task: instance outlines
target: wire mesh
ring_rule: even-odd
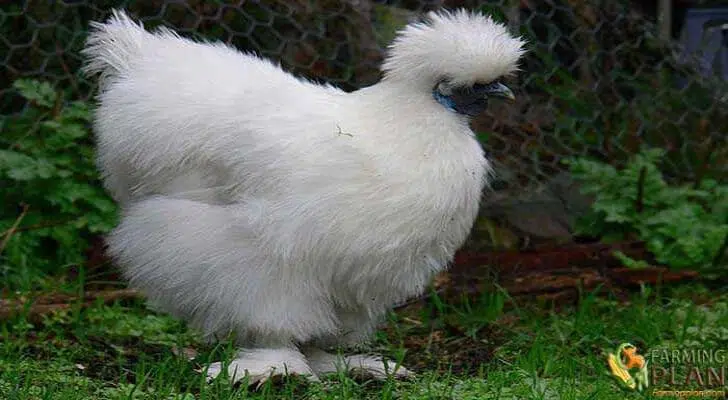
[[[676,42],[657,39],[653,10],[641,7],[638,2],[596,0],[582,1],[565,0],[433,1],[419,0],[385,1],[349,0],[204,1],[200,0],[95,1],[87,0],[71,1],[25,0],[0,4],[0,107],[3,113],[20,112],[26,104],[9,89],[12,81],[19,78],[36,78],[51,82],[58,88],[70,92],[72,98],[89,98],[94,86],[79,74],[80,54],[90,20],[105,20],[112,8],[124,8],[151,28],[163,24],[189,36],[222,41],[280,62],[288,71],[313,80],[332,83],[348,91],[373,84],[380,78],[378,67],[397,29],[426,12],[441,7],[465,7],[489,13],[528,39],[530,50],[516,84],[519,100],[515,105],[495,106],[473,121],[473,127],[495,165],[498,176],[493,188],[511,198],[531,191],[526,188],[555,188],[566,185],[563,160],[573,156],[587,155],[619,164],[644,146],[667,149],[666,175],[671,179],[693,181],[709,177],[724,181],[728,176],[727,101],[725,81],[718,76],[722,66],[700,64],[685,54]]]

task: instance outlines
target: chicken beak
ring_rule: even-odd
[[[512,91],[509,87],[499,82],[495,82],[488,86],[487,90],[485,92],[487,97],[498,97],[503,98],[511,102],[515,102],[516,97]]]

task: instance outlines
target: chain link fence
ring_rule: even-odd
[[[667,150],[665,172],[670,180],[694,181],[709,177],[723,181],[728,177],[728,99],[721,61],[727,61],[728,31],[722,31],[723,59],[688,55],[679,43],[682,14],[674,15],[673,40],[658,39],[654,2],[550,0],[442,1],[414,0],[392,1],[346,0],[205,1],[201,0],[92,1],[25,0],[0,3],[0,107],[5,114],[21,111],[25,105],[10,89],[13,79],[34,78],[52,82],[58,89],[68,90],[73,98],[90,98],[94,86],[79,74],[80,54],[89,21],[105,19],[112,8],[124,7],[149,28],[163,24],[189,36],[222,41],[281,62],[287,70],[313,80],[329,82],[349,91],[375,83],[380,77],[378,67],[396,30],[427,11],[443,7],[465,7],[489,13],[528,39],[530,50],[516,83],[518,102],[514,105],[494,106],[472,123],[495,165],[498,174],[493,195],[486,198],[493,204],[518,199],[528,207],[537,207],[555,199],[562,202],[572,188],[563,160],[575,156],[588,156],[619,164],[646,145]],[[711,27],[727,28],[728,21],[711,21]],[[550,192],[550,196],[533,198],[534,193]]]

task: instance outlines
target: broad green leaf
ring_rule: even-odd
[[[41,106],[49,108],[54,106],[58,95],[54,88],[49,83],[26,79],[19,79],[14,82],[13,86],[24,98]]]

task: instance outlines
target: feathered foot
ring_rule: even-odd
[[[341,356],[329,353],[317,348],[310,347],[303,350],[310,367],[316,374],[320,375],[341,372],[339,371],[352,372],[357,372],[367,374],[378,380],[385,380],[389,375],[399,378],[405,378],[413,376],[413,372],[400,365],[400,366],[393,362],[385,360],[381,357],[364,355],[360,354],[347,356]]]
[[[248,376],[248,385],[254,385],[258,388],[269,379],[274,376],[297,375],[304,376],[312,381],[318,381],[318,377],[307,363],[305,357],[298,350],[281,348],[279,349],[249,349],[241,350],[237,355],[227,366],[228,375],[231,383],[236,383]],[[208,382],[220,375],[223,369],[223,365],[220,361],[210,364],[207,370],[207,376]]]

